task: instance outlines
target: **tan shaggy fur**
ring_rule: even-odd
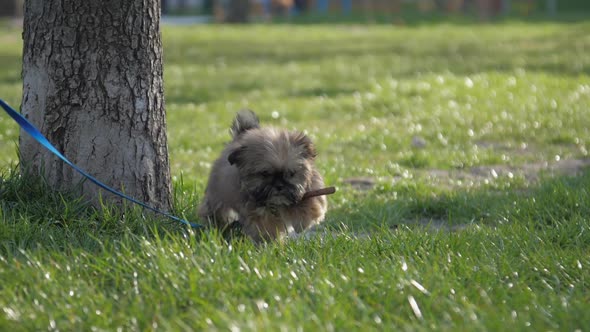
[[[210,225],[224,229],[234,222],[239,222],[244,233],[256,242],[280,239],[288,235],[300,233],[323,220],[327,209],[327,201],[325,195],[303,199],[305,192],[323,188],[324,182],[314,165],[315,149],[310,139],[303,133],[268,127],[260,128],[256,114],[247,110],[239,112],[231,128],[233,139],[226,147],[213,165],[203,201],[199,210],[199,215],[208,221]]]

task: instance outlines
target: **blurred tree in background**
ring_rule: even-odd
[[[23,1],[25,0],[4,0],[0,1],[0,17],[22,17]]]
[[[590,0],[161,0],[164,13],[172,15],[209,15],[214,14],[217,22],[244,23],[253,20],[298,16],[345,15],[361,15],[371,19],[375,17],[391,15],[397,17],[426,17],[430,14],[448,14],[472,16],[485,20],[502,15],[527,16],[534,14],[553,15],[560,13],[579,13],[585,11],[590,11]],[[18,0],[4,0],[3,6]]]
[[[226,22],[231,23],[244,23],[248,22],[249,18],[250,2],[249,0],[230,0],[226,16],[225,17]]]

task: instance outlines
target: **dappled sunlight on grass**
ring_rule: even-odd
[[[164,29],[165,79],[172,171],[194,181],[203,181],[213,159],[228,139],[227,128],[235,111],[248,106],[259,113],[263,123],[304,130],[312,136],[320,151],[319,162],[332,180],[354,176],[389,176],[392,170],[422,168],[444,169],[501,163],[514,164],[550,159],[558,155],[563,159],[587,156],[590,92],[587,77],[590,59],[584,50],[589,42],[586,23],[567,25],[551,24],[531,26],[507,23],[502,25],[466,26],[447,25],[405,28],[381,26],[300,27],[284,26],[269,29],[265,26],[168,28]],[[0,85],[7,101],[19,105],[20,75],[18,70],[20,42],[4,32],[3,38],[14,41],[0,53],[3,68]],[[0,159],[4,164],[15,159],[14,144],[18,132],[5,117],[0,117],[0,133],[2,140]],[[411,146],[412,139],[417,137],[427,144],[419,151]],[[529,147],[527,153],[520,153],[523,145]],[[506,149],[487,148],[501,146]]]
[[[170,158],[174,185],[174,214],[199,223],[196,211],[213,161],[230,138],[228,128],[237,110],[246,107],[256,110],[263,124],[305,131],[318,147],[317,163],[328,184],[339,188],[331,197],[326,223],[298,239],[256,246],[239,236],[227,239],[214,230],[190,230],[131,206],[92,208],[74,194],[52,192],[42,180],[22,177],[15,170],[18,129],[7,116],[0,116],[0,316],[0,329],[53,330],[269,330],[290,329],[313,330],[582,330],[589,325],[588,312],[590,181],[588,152],[590,141],[590,24],[582,22],[568,24],[507,22],[500,24],[451,24],[400,26],[205,26],[164,28],[165,86]],[[21,98],[20,63],[21,42],[17,30],[1,30],[0,41],[0,97],[17,108]]]

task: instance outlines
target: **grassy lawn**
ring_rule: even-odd
[[[109,207],[96,212],[78,198],[50,192],[40,180],[20,178],[15,171],[18,130],[7,115],[0,114],[0,330],[279,330],[539,330],[582,331],[590,329],[590,178],[588,152],[590,148],[590,23],[534,23],[504,22],[496,24],[434,24],[399,27],[388,25],[236,26],[164,27],[165,81],[170,156],[175,185],[176,213],[198,222],[194,208],[202,195],[211,163],[229,138],[228,127],[236,110],[245,106],[257,111],[263,123],[305,130],[318,145],[318,164],[328,183],[340,189],[330,197],[331,208],[324,227],[302,240],[257,247],[238,238],[226,244],[216,232],[196,233],[128,206],[125,212]],[[20,103],[20,32],[5,26],[0,31],[0,96],[15,107]]]

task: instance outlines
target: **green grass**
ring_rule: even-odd
[[[171,166],[174,178],[175,212],[196,221],[195,207],[201,196],[212,161],[228,139],[228,127],[236,110],[247,106],[257,111],[263,123],[306,130],[319,149],[318,165],[329,184],[338,186],[338,193],[330,197],[331,208],[324,228],[309,239],[257,247],[239,237],[226,244],[215,231],[193,232],[132,207],[93,209],[69,193],[52,193],[40,179],[21,178],[16,170],[17,129],[8,117],[0,114],[0,270],[0,330],[224,330],[299,329],[310,330],[589,330],[590,202],[590,171],[575,175],[532,174],[532,166],[573,159],[586,160],[590,141],[590,23],[504,23],[482,25],[429,24],[405,27],[348,25],[324,26],[205,26],[164,29],[165,81]],[[20,32],[5,26],[0,34],[0,97],[16,107],[20,101]],[[352,177],[371,178],[376,185],[365,192],[345,184]],[[422,149],[411,144],[417,136],[427,144]]]

